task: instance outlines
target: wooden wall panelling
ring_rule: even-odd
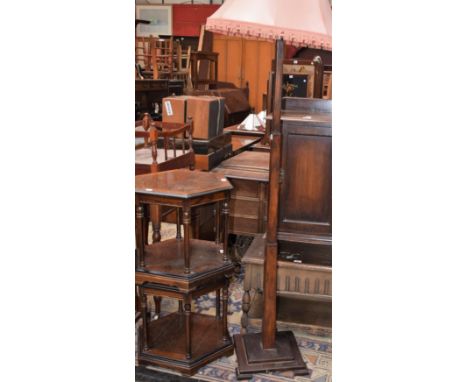
[[[219,53],[218,58],[218,80],[224,82],[226,81],[227,63],[227,57],[226,53],[227,47],[227,40],[223,38],[222,39],[220,35],[214,34],[212,51]]]
[[[261,63],[259,58],[261,57],[258,50],[259,48],[259,42],[254,40],[243,40],[242,63],[241,74],[243,87],[247,81],[249,84],[249,104],[257,110],[258,108],[257,104],[258,82],[258,77],[257,77]]]
[[[264,93],[266,93],[268,76],[271,67],[271,63],[274,56],[274,43],[243,39],[236,37],[214,34],[213,47],[213,51],[219,52],[218,63],[219,67],[218,80],[225,82],[230,82],[239,87],[245,87],[247,82],[249,83],[249,103],[258,113],[262,108],[262,98]]]
[[[258,49],[257,54],[260,59],[261,60],[257,60],[258,64],[257,67],[258,69],[256,77],[252,79],[252,80],[256,80],[257,84],[256,97],[255,102],[251,102],[251,105],[255,107],[255,110],[258,114],[262,109],[263,99],[263,95],[267,93],[267,86],[271,66],[271,62],[274,57],[275,51],[273,43],[267,42],[262,42],[258,41]],[[251,78],[249,80],[249,84],[251,83]]]
[[[213,45],[213,51],[219,53],[218,60],[218,80],[222,82],[230,82],[239,87],[241,87],[241,83],[242,75],[241,71],[242,67],[242,39],[238,38],[214,34]]]
[[[244,87],[243,76],[242,60],[243,50],[243,40],[239,38],[228,38],[227,43],[226,58],[227,66],[226,81],[234,83],[237,87],[241,88]]]

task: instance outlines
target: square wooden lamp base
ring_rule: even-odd
[[[309,375],[309,372],[298,348],[296,340],[292,331],[276,332],[276,347],[272,349],[263,349],[262,340],[262,333],[251,333],[234,335],[234,343],[238,364],[236,371],[237,379],[246,379],[251,378],[253,374],[275,371],[291,371],[296,375]]]

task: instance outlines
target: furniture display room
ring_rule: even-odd
[[[300,0],[292,4],[278,0],[147,1],[136,0],[135,17],[135,381],[226,381],[238,380],[331,382],[332,298],[332,72],[331,2],[327,0]]]

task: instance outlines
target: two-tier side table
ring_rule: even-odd
[[[202,366],[221,356],[231,353],[233,349],[233,343],[228,331],[227,321],[229,280],[235,268],[227,255],[228,220],[230,191],[232,187],[228,180],[219,174],[179,169],[177,170],[141,175],[136,177],[135,197],[136,207],[136,238],[137,242],[136,261],[136,284],[140,310],[143,323],[139,332],[138,360],[142,364],[151,364],[177,370],[190,375]],[[176,207],[178,218],[176,219],[177,233],[175,238],[147,245],[145,238],[144,204],[156,204]],[[192,208],[207,204],[216,204],[215,233],[215,241],[198,240],[190,236]],[[171,298],[179,301],[179,311],[166,314],[158,314],[156,319],[151,320],[147,311],[147,299],[151,295],[154,299]],[[216,292],[216,312],[214,316],[192,312],[193,299],[212,292]],[[180,227],[183,223],[183,235]]]

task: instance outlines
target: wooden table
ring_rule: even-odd
[[[233,135],[231,139],[233,156],[234,155],[236,155],[248,149],[255,144],[261,140],[261,137],[254,136],[234,135]]]
[[[225,128],[224,127],[224,131],[230,132],[234,135],[241,135],[254,136],[263,137],[265,133],[265,131],[257,130],[251,130],[245,129],[241,127],[241,123],[236,125],[229,126]]]
[[[261,141],[262,137],[264,136],[264,132],[260,131],[247,130],[240,128],[240,124],[236,125],[233,125],[225,128],[224,131],[226,133],[230,133],[232,138],[231,137],[233,154],[234,155],[251,148],[254,145]]]
[[[135,177],[137,259],[135,284],[138,291],[140,310],[143,323],[138,333],[139,339],[138,359],[140,363],[150,364],[174,369],[190,375],[202,366],[219,357],[232,353],[233,343],[228,331],[227,320],[229,279],[233,274],[234,266],[227,256],[229,198],[232,187],[228,180],[219,174],[179,169],[164,172],[141,175]],[[146,204],[168,205],[177,208],[177,238],[146,245],[144,208]],[[191,211],[195,206],[217,203],[215,226],[216,237],[214,241],[192,239],[190,233]],[[147,297],[153,297],[159,311],[159,300],[164,297],[179,300],[179,311],[150,320],[147,311]],[[192,313],[191,306],[194,299],[212,292],[216,292],[216,316],[196,313]],[[184,227],[183,238],[181,234],[181,219]],[[182,220],[179,216],[182,209]]]
[[[253,151],[266,152],[270,152],[271,148],[272,147],[268,144],[262,144],[262,142],[258,142],[256,143],[249,148]]]

